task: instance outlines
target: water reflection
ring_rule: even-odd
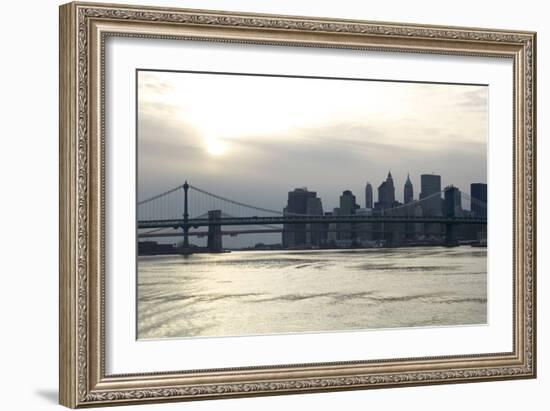
[[[468,247],[446,248],[445,247],[355,250],[271,251],[237,252],[222,254],[198,254],[185,258],[178,256],[138,257],[138,338],[188,337],[197,336],[230,336],[275,333],[331,331],[397,327],[479,324],[487,322],[486,261],[486,250]]]

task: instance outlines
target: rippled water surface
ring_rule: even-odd
[[[446,247],[350,250],[266,251],[234,252],[222,254],[198,254],[190,256],[147,256],[138,258],[138,338],[210,336],[229,336],[274,333],[352,330],[375,328],[448,325],[483,324],[487,319],[487,303],[486,249],[467,247],[447,248]]]

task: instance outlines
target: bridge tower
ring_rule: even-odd
[[[214,252],[221,252],[223,248],[222,247],[222,242],[221,225],[217,224],[209,224],[208,228],[207,247],[209,251]],[[208,218],[209,222],[213,222],[217,220],[221,220],[221,210],[209,210],[208,213]]]
[[[183,227],[182,225],[184,238],[183,241],[183,249],[186,253],[189,249],[189,231],[190,227],[189,224],[188,201],[188,195],[189,185],[186,180],[183,186],[184,192],[184,202]]]
[[[450,186],[445,189],[444,194],[444,210],[446,218],[454,218],[456,209],[457,199],[461,192],[454,186]],[[445,226],[446,229],[445,246],[449,247],[453,247],[458,246],[458,242],[456,236],[456,225],[453,223],[446,223]]]

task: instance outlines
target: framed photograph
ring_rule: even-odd
[[[536,35],[528,32],[99,4],[71,3],[60,7],[60,404],[71,407],[301,393],[536,377],[535,99]]]

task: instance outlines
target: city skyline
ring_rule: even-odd
[[[348,189],[357,195],[360,203],[364,201],[365,183],[371,182],[375,199],[378,185],[390,169],[397,186],[401,187],[409,173],[417,199],[420,185],[420,174],[431,173],[443,175],[442,186],[453,184],[465,191],[472,182],[486,183],[487,92],[484,86],[401,83],[268,77],[229,76],[187,73],[138,72],[138,197],[144,198],[182,182],[186,179],[204,187],[216,187],[221,194],[241,198],[251,203],[270,208],[282,208],[288,187],[307,187],[318,192],[328,208],[337,207],[341,191]],[[251,187],[264,186],[263,195],[257,199]],[[395,192],[396,200],[403,202],[403,189]],[[421,98],[425,107],[418,107]]]
[[[252,204],[242,203],[239,198],[228,199],[190,184],[184,184],[161,193],[139,204],[145,205],[170,195],[172,199],[140,211],[139,224],[141,228],[173,228],[176,221],[196,229],[205,224],[203,220],[207,217],[208,235],[206,249],[215,252],[220,252],[227,248],[222,239],[224,235],[232,244],[229,248],[248,248],[252,245],[265,247],[264,241],[251,240],[235,241],[235,237],[247,237],[253,234],[263,234],[270,247],[295,248],[308,247],[335,248],[420,245],[452,244],[479,242],[486,230],[479,224],[486,224],[487,212],[487,184],[471,182],[469,193],[464,193],[452,184],[445,187],[441,187],[441,176],[433,174],[422,174],[420,191],[418,199],[414,199],[414,190],[409,174],[403,188],[405,203],[395,200],[395,186],[391,170],[378,188],[379,200],[373,203],[371,208],[363,208],[351,190],[344,190],[339,198],[339,206],[328,210],[316,192],[300,186],[288,192],[286,205],[282,211],[257,208]],[[196,193],[208,196],[211,202],[200,201],[201,207],[194,206],[187,210],[189,189]],[[139,243],[143,253],[154,252],[156,243]],[[367,183],[365,193],[366,205],[373,202],[371,184]],[[245,216],[234,209],[235,205],[247,208]],[[254,225],[258,227],[250,231],[237,226]],[[282,233],[281,241],[272,241],[277,237],[268,233]],[[388,226],[381,221],[388,215],[391,219]],[[283,224],[282,231],[274,229],[273,224]],[[220,225],[209,221],[229,219]],[[190,245],[187,233],[184,244]],[[221,227],[229,225],[229,232]],[[200,230],[193,235],[200,235]],[[304,221],[304,217],[312,217]],[[191,218],[188,224],[186,218]]]
[[[464,207],[461,190],[452,185],[441,188],[441,176],[432,174],[421,174],[421,189],[418,200],[413,197],[414,190],[409,174],[403,188],[405,202],[401,203],[395,199],[395,188],[391,171],[378,188],[378,201],[372,204],[372,195],[371,184],[367,183],[365,191],[366,208],[361,208],[356,196],[349,190],[344,190],[340,197],[339,207],[328,210],[323,208],[322,199],[316,193],[305,188],[296,188],[288,193],[287,205],[283,213],[290,216],[299,215],[322,216],[329,219],[348,216],[366,216],[374,219],[386,216],[399,217],[404,220],[400,223],[385,224],[373,222],[350,223],[354,220],[321,224],[285,224],[282,236],[282,249],[307,247],[337,248],[416,245],[437,244],[458,245],[460,239],[464,242],[478,241],[484,232],[484,227],[477,225],[467,227],[435,223],[419,224],[412,222],[414,218],[433,217],[487,218],[487,184],[470,183],[470,194],[465,195],[469,206]]]
[[[452,184],[467,193],[471,183],[487,183],[487,86],[322,79],[293,77],[230,75],[150,71],[138,71],[137,132],[137,170],[138,200],[142,200],[188,181],[197,186],[207,188],[222,196],[269,209],[281,210],[285,207],[288,190],[303,186],[317,193],[325,210],[338,208],[342,192],[350,189],[361,206],[365,206],[365,187],[368,181],[372,185],[373,203],[378,201],[378,188],[391,170],[395,187],[394,199],[404,203],[403,186],[409,175],[417,200],[421,190],[420,174],[434,173],[442,176],[441,187]],[[276,241],[276,236],[257,235],[257,241]],[[234,238],[229,241],[236,244],[250,243],[246,239]]]
[[[403,201],[399,201],[397,195],[395,194],[399,192],[399,187],[394,181],[391,188],[394,192],[392,202],[377,206],[381,203],[380,190],[387,183],[388,179],[394,180],[390,169],[386,178],[382,181],[377,190],[373,189],[375,182],[367,181],[363,190],[365,195],[363,204],[359,199],[361,198],[360,193],[356,193],[352,190],[346,189],[341,190],[341,194],[335,194],[339,198],[342,194],[349,193],[356,197],[355,201],[359,208],[371,209],[380,208],[392,208],[391,204],[400,205],[404,205],[412,202],[416,202],[422,199],[422,183],[419,191],[411,181],[410,175],[408,172],[406,182],[402,185]],[[453,187],[458,189],[462,192],[468,192],[471,197],[478,199],[486,204],[487,200],[487,183],[473,182],[468,185],[468,190],[464,190],[454,184],[450,183],[445,185],[441,184],[441,175],[430,173],[428,174],[424,173],[419,176],[422,182],[423,177],[432,178],[436,178],[438,189],[435,190],[424,187],[424,191],[431,191],[427,194],[429,195],[436,191],[440,191],[442,195],[446,188]],[[289,193],[292,191],[303,190],[307,192],[319,192],[315,188],[300,186],[289,187],[285,192]],[[481,191],[484,185],[485,191],[482,195]],[[470,206],[467,206],[463,209],[471,210]],[[155,193],[153,197],[157,196],[162,193]],[[184,183],[189,183],[186,179]],[[235,198],[231,200],[239,200]],[[338,205],[331,208],[336,208]]]

